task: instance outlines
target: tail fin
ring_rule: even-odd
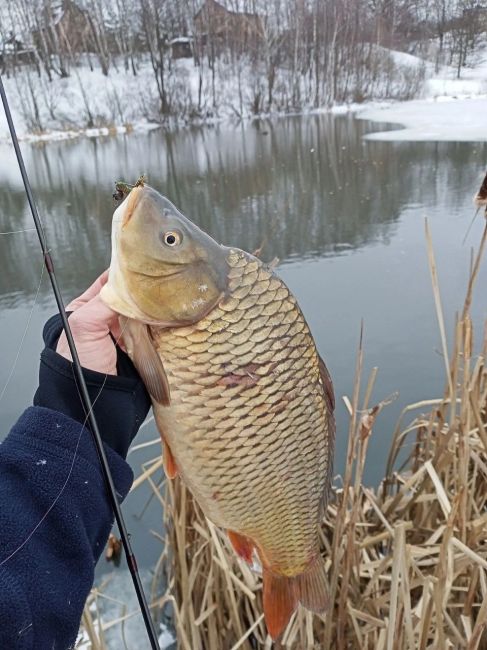
[[[263,606],[266,625],[269,633],[274,640],[280,637],[287,625],[298,604],[294,586],[296,578],[283,576],[273,573],[265,567],[263,567]]]
[[[322,557],[318,556],[307,568],[305,572],[296,576],[288,577],[276,574],[266,567],[263,568],[263,605],[266,624],[271,637],[275,640],[283,633],[292,615],[300,602],[305,608],[317,613],[325,611],[328,605],[325,565]]]

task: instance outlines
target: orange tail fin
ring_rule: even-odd
[[[263,606],[266,625],[270,635],[275,640],[281,636],[298,604],[294,586],[296,579],[278,575],[263,566]]]
[[[295,577],[297,597],[300,603],[307,609],[317,613],[322,613],[327,609],[329,604],[327,588],[325,565],[324,560],[321,556],[317,556],[313,562],[307,567],[306,571]]]
[[[309,566],[304,573],[291,577],[275,574],[265,567],[263,569],[263,602],[266,625],[271,636],[275,641],[283,633],[292,615],[300,602],[305,608],[318,613],[325,611],[328,605],[325,567],[323,558],[318,556]]]

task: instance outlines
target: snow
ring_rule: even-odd
[[[147,115],[150,111],[149,105],[153,98],[150,92],[144,90],[153,87],[153,73],[148,62],[142,66],[137,76],[127,73],[121,65],[107,77],[97,67],[92,71],[86,61],[82,66],[72,69],[70,77],[62,79],[55,77],[51,83],[44,76],[39,78],[35,72],[25,67],[15,78],[4,78],[5,87],[19,139],[33,141],[64,140],[81,136],[94,137],[113,135],[133,130],[146,130],[160,126],[151,122]],[[29,124],[29,113],[32,114],[32,93],[37,101],[40,118],[40,125]],[[6,119],[0,109],[0,140],[10,141]],[[91,115],[93,123],[89,124]]]
[[[71,68],[69,77],[62,79],[55,75],[49,82],[43,72],[39,78],[32,68],[24,67],[12,78],[4,79],[19,139],[34,141],[59,140],[82,136],[91,137],[104,137],[133,130],[154,128],[161,125],[160,104],[151,63],[147,56],[139,61],[137,76],[126,70],[121,60],[115,61],[108,76],[103,75],[94,58],[86,55],[80,59],[80,65]],[[306,113],[314,111],[314,95],[310,89],[308,76],[304,75],[300,78],[300,106],[293,107],[290,95],[291,73],[287,67],[277,68],[274,86],[272,113],[266,112],[266,66],[256,66],[250,57],[243,57],[233,64],[222,57],[215,63],[215,84],[206,64],[197,67],[192,59],[173,60],[167,72],[166,85],[171,104],[171,117],[164,120],[164,126],[172,128],[189,124],[214,124],[225,120],[288,115],[290,110]],[[366,84],[368,96],[384,98],[395,97],[399,98],[410,92],[411,83],[415,89],[421,87],[424,62],[416,57],[402,53],[391,53],[383,48],[376,48],[378,70]],[[0,110],[0,140],[9,141],[7,126]]]
[[[158,640],[161,650],[168,648],[175,642],[174,638],[167,628],[162,624],[160,626],[160,632]]]
[[[110,650],[118,650],[122,647],[137,648],[148,647],[147,633],[140,610],[130,574],[128,570],[116,570],[109,576],[105,576],[96,600],[89,605],[89,609],[94,621],[94,628],[98,632],[101,621],[106,647]],[[165,624],[161,623],[158,630],[158,637],[161,650],[174,647],[175,639],[171,631]],[[76,646],[76,650],[94,650],[86,630],[82,627],[79,632]],[[147,571],[141,573],[146,595],[150,593],[151,574]]]
[[[357,116],[362,119],[380,122],[396,123],[403,126],[399,129],[368,134],[366,138],[372,140],[393,141],[487,141],[487,95],[479,98],[472,98],[457,100],[450,98],[443,98],[405,102],[362,111]]]
[[[457,72],[455,68],[444,66],[441,70],[426,81],[423,99],[358,108],[357,117],[367,120],[397,124],[400,128],[370,134],[366,136],[369,140],[397,141],[487,141],[487,48],[479,52],[475,63],[469,68],[462,69],[461,78],[456,78]]]
[[[173,38],[169,43],[171,45],[180,43],[183,44],[190,44],[192,41],[192,39],[188,37],[175,37],[177,38]]]
[[[62,140],[81,136],[95,138],[161,127],[157,122],[159,101],[155,90],[153,74],[149,61],[142,62],[136,76],[126,71],[121,64],[106,77],[97,67],[92,71],[86,58],[82,65],[72,69],[70,78],[61,79],[56,77],[50,82],[25,68],[16,77],[4,80],[19,138],[32,141]],[[303,104],[301,112],[331,112],[338,114],[353,112],[358,118],[378,122],[396,124],[396,128],[369,134],[366,138],[375,140],[452,141],[485,141],[487,137],[487,47],[479,51],[472,67],[462,69],[461,79],[457,79],[457,69],[451,66],[443,66],[436,75],[433,63],[410,54],[378,47],[378,51],[384,54],[384,62],[390,59],[397,67],[396,78],[378,85],[373,96],[401,96],[401,85],[407,84],[408,74],[421,80],[423,72],[426,80],[416,88],[422,88],[421,97],[408,101],[379,101],[328,107],[316,110]],[[257,82],[245,60],[238,64],[238,74],[222,62],[217,62],[216,109],[213,105],[209,74],[204,75],[198,118],[190,117],[198,103],[200,72],[191,59],[181,59],[173,62],[168,82],[176,99],[178,116],[167,121],[165,125],[171,127],[197,122],[210,124],[231,119],[253,119],[251,106]],[[6,120],[0,110],[0,141],[10,141]],[[33,96],[38,103],[39,124],[31,124]],[[285,71],[279,70],[275,87],[286,88]],[[277,106],[272,116],[286,114]],[[259,117],[271,117],[269,113]]]

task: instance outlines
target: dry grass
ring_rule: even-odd
[[[368,445],[376,417],[389,400],[372,407],[369,403],[375,381],[375,369],[364,386],[362,380],[363,349],[359,347],[353,396],[344,400],[350,416],[346,469],[343,478],[335,481],[336,486],[320,532],[322,552],[327,563],[331,608],[323,617],[300,610],[293,618],[279,646],[291,649],[355,649],[366,650],[487,648],[487,365],[487,330],[481,333],[480,353],[473,357],[473,329],[469,313],[473,290],[487,235],[487,227],[473,262],[464,306],[457,320],[452,354],[448,356],[436,267],[429,232],[426,227],[426,238],[446,374],[444,397],[405,407],[393,436],[386,475],[377,490],[365,487],[362,480]],[[273,647],[263,621],[260,577],[233,553],[224,533],[208,522],[184,485],[179,480],[168,482],[163,496],[167,543],[158,567],[167,577],[167,594],[152,604],[163,606],[171,601],[178,641],[176,647],[186,650],[229,650]],[[149,467],[145,478],[161,499]],[[407,425],[401,423],[417,412],[424,412]],[[407,458],[397,471],[398,458]]]

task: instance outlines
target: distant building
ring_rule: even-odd
[[[171,55],[172,59],[189,58],[193,58],[193,38],[180,36],[172,39],[169,43],[169,46],[171,50]]]
[[[35,50],[26,44],[11,32],[9,36],[4,41],[0,40],[0,70],[5,71],[18,65],[27,64],[31,64],[35,62]]]
[[[225,47],[240,51],[251,51],[263,41],[264,31],[262,20],[257,14],[230,10],[215,0],[205,0],[202,6],[194,16],[194,24],[196,41],[199,49],[211,47],[217,54]]]
[[[39,28],[32,33],[33,40],[37,48],[52,53],[60,51],[66,52],[75,51],[93,51],[93,31],[89,14],[72,0],[61,0],[61,2],[46,3],[39,21]]]

